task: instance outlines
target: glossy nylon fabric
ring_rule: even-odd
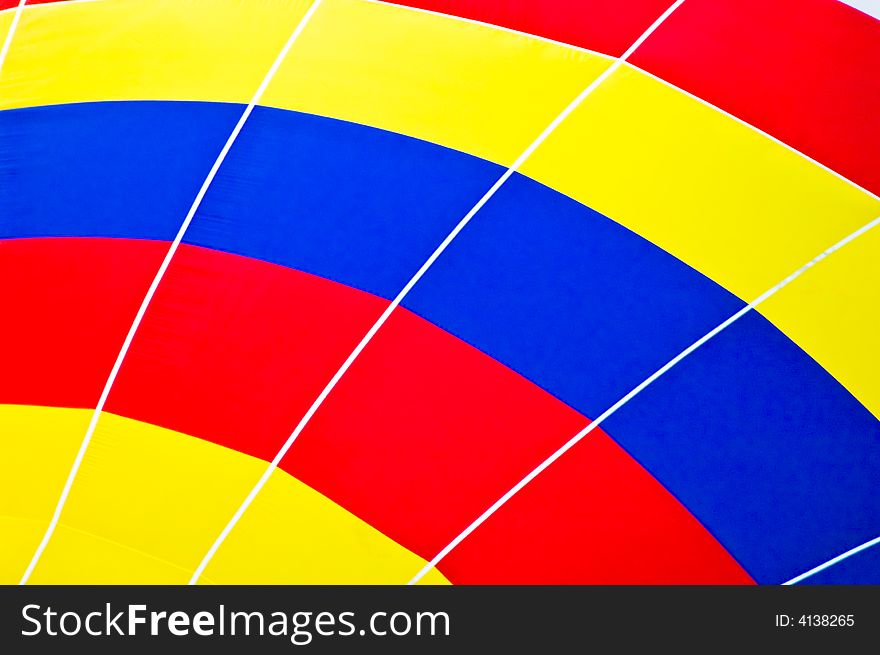
[[[688,1],[574,112],[485,206],[423,278],[330,395],[204,574],[209,582],[405,582],[493,502],[564,442],[665,362],[807,260],[880,214],[865,148],[877,132],[872,64],[880,54],[877,21],[831,0],[800,3],[796,23],[779,26],[790,5]],[[39,582],[183,582],[329,378],[422,262],[543,127],[666,8],[665,3],[635,2],[625,15],[609,3],[410,3],[451,16],[366,0],[327,0],[303,31],[221,167],[152,302],[122,367],[55,534],[34,573]],[[0,79],[0,245],[4,308],[0,426],[7,452],[2,530],[13,546],[2,579],[16,581],[40,539],[90,415],[136,310],[205,175],[276,53],[309,6],[308,1],[96,0],[25,7]],[[875,491],[880,472],[875,325],[878,235],[868,232],[684,361],[536,479],[449,555],[426,583],[779,583],[876,536],[880,513]],[[868,552],[816,581],[871,582],[876,568]],[[823,39],[790,63],[792,43],[823,25]],[[770,69],[778,102],[752,95]],[[762,43],[763,55],[741,47],[748,34]],[[836,137],[808,126],[832,120]],[[791,111],[785,93],[799,94],[799,111]]]

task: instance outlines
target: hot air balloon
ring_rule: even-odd
[[[880,23],[874,15],[838,0],[411,0],[0,0],[0,426],[0,581],[43,583],[731,584],[880,583],[880,228]]]

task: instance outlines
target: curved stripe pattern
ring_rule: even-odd
[[[499,363],[402,309],[371,345],[282,464],[282,468],[422,557],[439,549],[483,507],[587,420]],[[187,426],[197,436],[262,458],[273,456],[291,418],[295,419],[338,362],[341,325],[356,336],[363,327],[354,320],[358,306],[377,304],[364,294],[290,269],[184,245],[168,273],[169,284],[157,293],[108,403],[107,411],[180,430]],[[583,504],[601,504],[605,510],[554,540],[530,562],[507,572],[515,579],[539,579],[553,574],[545,564],[566,562],[573,579],[588,580],[596,575],[592,553],[607,552],[609,542],[625,542],[634,529],[654,545],[653,558],[636,552],[604,568],[606,575],[629,580],[743,581],[749,579],[710,535],[653,479],[615,448],[606,448],[598,462],[619,472],[604,484],[558,503],[574,511]],[[88,299],[90,276],[102,274],[100,242],[108,259],[123,244],[129,259],[138,260],[137,246],[153,247],[149,241],[35,239],[6,242],[7,253],[18,250],[24,255],[13,265],[24,271],[50,268],[56,259],[39,255],[39,248],[68,244],[70,253],[89,243],[95,268],[77,270],[61,281],[53,275],[51,291],[64,297]],[[266,540],[250,523],[287,521],[286,516],[261,509],[234,533],[233,553]],[[30,356],[20,366],[38,368],[39,345],[25,343],[30,326],[25,321],[17,346]],[[270,571],[256,564],[232,576],[237,581],[270,580]],[[477,565],[454,568],[456,581],[480,581],[487,573]],[[306,297],[313,299],[308,314],[277,300]],[[122,480],[115,482],[118,494],[141,497]],[[645,513],[645,519],[622,523],[612,517]],[[89,338],[103,342],[105,325],[98,323]],[[241,496],[231,488],[221,493],[229,503]],[[273,508],[278,501],[261,497],[256,506]],[[64,345],[89,352],[89,341]],[[163,468],[163,476],[185,476],[182,471]],[[71,386],[71,380],[56,381],[61,391]],[[53,385],[47,384],[33,391],[41,396]],[[240,288],[249,301],[227,291]],[[143,531],[156,531],[152,522]]]
[[[588,415],[598,415],[640,377],[741,307],[742,303],[699,274],[606,218],[524,177],[515,175],[404,305],[463,338]],[[261,108],[251,118],[185,237],[187,243],[282,264],[387,298],[392,297],[434,247],[501,172],[497,166],[413,139],[327,119]],[[13,127],[34,134],[21,140],[38,142],[54,122],[80,125],[75,142],[61,143],[51,157],[44,152],[27,159],[35,168],[15,171],[18,187],[27,193],[11,195],[10,202],[28,202],[28,207],[10,206],[3,236],[103,236],[169,240],[186,199],[183,193],[162,205],[123,207],[145,190],[137,188],[144,180],[162,179],[160,169],[175,153],[148,131],[141,136],[135,117],[148,127],[159,123],[201,140],[191,125],[204,122],[212,137],[236,112],[223,106],[222,121],[210,104],[113,103],[19,110],[37,120],[13,122]],[[92,205],[71,210],[73,197],[91,180],[76,179],[78,170],[103,183]],[[48,194],[40,192],[50,173],[75,156],[84,160]],[[171,173],[195,180],[208,162],[178,157]],[[128,168],[112,166],[130,151],[143,153],[143,159],[128,161]],[[347,164],[354,159],[365,163],[353,171]],[[453,306],[445,299],[460,298]]]
[[[880,82],[875,72],[880,66],[880,21],[834,0],[785,0],[769,3],[758,0],[689,0],[635,54],[630,62],[762,129],[876,193],[880,192],[880,176],[873,155],[880,147]],[[664,0],[638,0],[622,3],[597,0],[573,3],[562,0],[544,0],[541,12],[525,4],[496,1],[471,2],[467,0],[399,0],[403,4],[485,22],[617,55],[670,4]]]
[[[754,298],[828,246],[880,215],[880,202],[747,127],[632,68],[623,67],[565,121],[523,167],[522,172],[596,209],[681,259],[745,300]]]
[[[281,467],[326,493],[373,524],[393,527],[389,519],[399,520],[402,543],[414,543],[413,550],[431,558],[496,499],[588,421],[487,358],[472,359],[472,353],[434,340],[431,328],[404,311],[393,316],[357,360],[281,462]],[[596,440],[583,450],[575,465],[547,471],[545,495],[492,523],[490,536],[475,534],[465,556],[440,563],[440,568],[453,583],[632,582],[746,583],[752,580],[740,566],[674,498],[603,433],[597,431]]]
[[[298,268],[387,297],[394,296],[447,233],[503,171],[499,166],[404,136],[316,116],[259,107],[253,113],[204,200],[183,241]],[[17,110],[0,113],[0,135],[9,134],[15,151],[24,155],[5,175],[11,191],[0,198],[0,213],[11,218],[0,224],[0,237],[43,236],[99,236],[171,240],[218,148],[240,113],[240,107],[207,103],[150,103],[98,103]],[[52,173],[58,170],[70,171],[62,180]],[[51,179],[53,194],[43,192]],[[49,145],[46,134],[57,136]]]
[[[342,380],[206,572],[215,581],[364,580],[403,581],[525,473],[655,368],[829,244],[880,214],[880,202],[772,140],[632,67],[623,66],[555,132],[448,249]],[[193,222],[126,360],[56,538],[47,549],[43,580],[132,581],[125,571],[140,571],[144,581],[181,581],[262,468],[333,371],[423,260],[543,126],[609,64],[607,57],[476,24],[372,1],[327,0],[282,67],[234,146]],[[880,520],[871,489],[880,472],[877,386],[873,376],[877,235],[870,235],[766,304],[763,316],[751,315],[607,422],[612,438],[599,430],[493,516],[440,565],[453,582],[781,582],[871,536]],[[290,0],[251,2],[109,1],[27,8],[0,84],[0,148],[17,154],[0,165],[0,278],[0,301],[17,320],[0,323],[0,342],[10,374],[0,378],[0,401],[24,404],[92,408],[136,308],[204,175],[280,44],[309,4]],[[688,13],[650,39],[640,63],[870,186],[870,173],[849,144],[871,141],[875,122],[856,96],[874,83],[822,104],[837,81],[814,74],[803,118],[837,121],[833,148],[797,125],[787,132],[773,121],[779,102],[758,115],[740,89],[761,78],[749,56],[730,55],[737,31],[705,29],[712,39],[681,39],[682,30],[741,23],[756,4],[692,2]],[[64,441],[45,468],[48,483],[33,495],[9,494],[33,510],[30,519],[7,511],[13,551],[26,554],[71,445]],[[74,440],[81,410],[13,408],[2,419],[20,432],[30,419]],[[294,510],[327,540],[344,545],[343,565],[298,566],[322,555],[285,519]],[[647,0],[608,24],[605,52],[654,10]],[[516,26],[516,10],[484,2],[477,18],[540,33],[560,25]],[[721,95],[699,69],[706,61],[742,83],[732,96]],[[861,42],[875,29],[834,8],[826,17]],[[40,450],[17,457],[20,472],[40,470]],[[235,468],[227,487],[208,477],[212,465]],[[770,11],[746,23],[758,35],[775,23]],[[600,15],[609,3],[593,0],[569,16]],[[869,53],[857,62],[831,64],[857,80]],[[800,80],[769,50],[777,79]],[[436,1],[430,8],[469,15],[464,3]],[[867,575],[868,554],[837,575]],[[190,523],[186,507],[210,505],[207,518]],[[180,538],[169,545],[161,526],[180,526]],[[818,51],[840,51],[833,29]],[[126,461],[153,462],[133,476]],[[815,25],[817,0],[805,8]]]
[[[742,306],[741,302],[694,270],[601,215],[523,176],[515,176],[414,291],[406,306],[580,410],[580,416],[549,397],[523,379],[509,387],[509,369],[492,364],[489,380],[478,374],[492,360],[475,351],[460,361],[450,355],[461,343],[405,312],[367,352],[385,352],[357,366],[289,455],[282,467],[427,559],[533,465],[663,361]],[[194,435],[267,459],[338,364],[412,270],[498,173],[497,165],[406,137],[324,118],[259,107],[234,148],[193,223],[186,242],[253,258],[233,257],[185,245],[149,311],[108,404],[107,410]],[[35,190],[5,200],[22,203],[7,213],[26,220],[6,224],[8,236],[103,236],[167,239],[189,198],[153,193],[140,221],[127,199],[145,194],[136,187],[161,176],[161,168],[172,162],[181,178],[197,179],[211,162],[179,155],[149,130],[158,123],[200,146],[237,117],[236,107],[206,103],[101,103],[8,111],[0,115],[23,145],[40,143],[35,134],[77,121],[79,134],[25,160],[30,168],[14,170],[17,187]],[[31,321],[12,325],[10,359],[26,371],[2,395],[14,402],[90,407],[109,366],[95,345],[120,339],[133,310],[125,304],[140,298],[165,247],[153,241],[6,240],[5,258],[31,299],[9,300]],[[864,410],[805,355],[765,322],[736,344],[747,351],[768,347],[814,398],[836,398],[820,415],[830,429]],[[732,492],[743,472],[728,468],[713,474],[730,478],[716,503],[736,506],[728,515],[690,503],[688,482],[666,478],[663,461],[646,465],[702,522],[714,517],[713,534],[722,535],[727,521],[741,521]],[[106,337],[87,331],[58,340],[54,308],[74,313],[91,303],[108,317]],[[637,439],[640,430],[652,435],[648,418],[611,431],[641,462],[646,445]],[[869,442],[850,446],[861,457],[852,479],[857,487],[876,474]],[[32,281],[45,278],[63,305],[35,307]],[[107,270],[104,296],[94,295],[102,282],[75,279],[86,251],[95,274]],[[99,183],[96,205],[53,204]],[[769,500],[783,490],[770,484],[762,495],[767,520],[779,521]],[[765,558],[745,568],[759,579],[774,579]],[[788,429],[763,417],[761,429],[775,438]],[[509,467],[496,463],[487,475],[484,462],[506,450]],[[113,254],[126,260],[131,277],[115,275]],[[787,568],[801,568],[801,551],[784,553]],[[835,480],[818,476],[810,489],[823,494]],[[750,546],[721,538],[737,559]],[[444,362],[420,363],[416,353],[439,352]],[[518,575],[537,580],[541,569],[533,562]],[[798,462],[816,462],[817,450],[804,447]],[[450,447],[448,434],[462,434],[464,452]],[[395,513],[388,498],[412,498]],[[26,346],[32,335],[57,347]],[[436,406],[450,413],[446,423],[436,423]],[[32,360],[41,351],[67,362]],[[63,166],[72,173],[58,180],[48,175]],[[44,370],[71,372],[46,382]],[[312,273],[307,275],[253,260],[262,260]],[[474,458],[472,447],[479,440],[486,454]],[[38,192],[52,178],[55,195]],[[367,163],[355,170],[344,166],[354,159]],[[510,434],[523,450],[510,453]],[[717,402],[706,404],[707,411],[724,412]],[[708,442],[727,437],[707,431]],[[420,220],[404,220],[414,207]],[[120,299],[111,311],[107,297]],[[394,193],[367,193],[383,187]],[[463,394],[464,379],[474,386]],[[56,274],[45,263],[58,262]]]
[[[651,245],[583,207],[517,174],[461,238],[466,244],[453,249],[405,305],[465,339],[589,415],[598,415],[647,372],[738,309],[741,303]],[[297,268],[389,299],[455,223],[501,172],[498,166],[414,139],[315,116],[258,107],[216,181],[186,237],[187,242]],[[222,135],[237,119],[238,107],[205,103],[97,103],[0,112],[0,132],[24,158],[3,175],[14,192],[0,196],[0,212],[11,218],[0,225],[0,236],[101,236],[170,239]],[[836,179],[728,121],[709,123],[732,130],[728,144],[753,135],[756,152],[746,162],[775,153],[789,167],[790,192],[774,201],[775,214],[756,214],[759,208],[726,202],[710,225],[702,226],[703,209],[677,192],[663,214],[657,211],[663,191],[623,209],[642,233],[655,234],[704,270],[724,268],[756,280],[739,284],[744,294],[799,265],[790,252],[813,253],[842,230],[880,206]],[[871,401],[877,388],[868,374],[845,362],[829,369],[859,397]],[[826,332],[825,341],[852,345],[840,359],[855,360],[857,348],[870,346],[870,338],[838,338],[839,332]],[[562,145],[553,142],[531,167],[552,172],[566,170],[552,158]],[[445,303],[459,279],[469,278],[470,305]],[[742,186],[756,185],[753,163],[722,171],[729,180],[738,169]],[[859,298],[871,293],[870,279],[864,274],[852,276],[847,287]],[[803,310],[781,318],[781,326],[810,325]],[[502,330],[488,318],[466,318],[469,313],[503,312]],[[583,171],[582,157],[569,161],[579,141],[570,139],[566,166]],[[789,334],[808,345],[817,340],[793,326]],[[813,174],[810,197],[794,183]],[[732,258],[727,247],[736,238],[746,241]],[[601,386],[581,372],[603,370]],[[755,233],[744,237],[743,222],[752,216]],[[808,346],[823,361],[828,348]],[[857,304],[870,320],[872,302]],[[696,116],[715,118],[692,102]],[[548,333],[559,346],[547,353]],[[790,234],[796,221],[802,246]],[[501,276],[493,269],[529,275]],[[815,217],[812,228],[805,228],[807,215]],[[844,221],[847,201],[853,217]],[[717,205],[706,198],[705,212]],[[622,111],[620,101],[607,111]],[[591,325],[573,332],[570,325]]]
[[[259,460],[185,435],[107,413],[103,414],[59,528],[34,573],[34,583],[185,583],[209,542],[264,466]],[[256,511],[249,519],[246,548],[229,548],[207,574],[205,582],[224,583],[249,582],[396,583],[425,562],[280,470],[266,488],[261,506],[269,509],[268,516]],[[4,482],[13,480],[11,498],[4,492],[2,517],[4,548],[0,578],[8,582],[17,580],[39,539],[58,492],[45,482],[62,481],[92,410],[0,405],[0,430],[8,436],[1,464]],[[430,582],[444,582],[439,573]]]
[[[428,325],[402,318],[400,324],[390,324],[388,334],[371,346],[368,357],[355,369],[307,433],[303,436],[282,466],[339,501],[348,508],[357,507],[356,514],[369,517],[370,524],[384,527],[384,531],[424,552],[428,552],[479,509],[480,499],[490,499],[498,495],[499,488],[522,474],[523,468],[544,456],[587,419],[573,414],[551,430],[550,417],[561,412],[564,406],[534,406],[531,392],[523,394],[515,392],[519,387],[504,383],[505,377],[494,374],[485,379],[472,360],[455,358],[449,346],[436,341],[437,330],[428,330],[428,335],[415,339],[414,327]],[[768,412],[764,408],[754,412],[756,427],[750,428],[761,442],[761,452],[768,453],[764,438],[772,443],[787,438],[797,437],[797,457],[791,454],[794,444],[782,443],[776,456],[757,458],[749,451],[736,450],[737,460],[723,452],[733,447],[742,448],[735,437],[727,437],[727,446],[717,435],[712,418],[729,406],[722,397],[713,402],[696,399],[698,407],[704,407],[702,429],[695,434],[722,451],[709,459],[691,439],[683,446],[677,441],[690,438],[695,419],[689,415],[671,428],[659,427],[652,421],[656,411],[648,410],[646,419],[635,422],[645,433],[640,448],[648,447],[668,454],[665,464],[652,462],[648,469],[657,475],[664,465],[676,472],[693,467],[700,469],[690,473],[690,498],[727,504],[737,499],[735,511],[746,512],[752,521],[763,515],[774,522],[774,535],[782,534],[800,519],[781,520],[792,515],[771,500],[783,493],[824,509],[810,524],[809,530],[822,531],[821,524],[831,534],[839,534],[840,525],[828,526],[841,520],[841,514],[864,525],[871,525],[870,517],[864,517],[864,510],[871,504],[862,502],[876,473],[877,456],[870,453],[870,439],[865,443],[851,443],[854,437],[871,431],[870,423],[840,425],[839,417],[853,416],[853,406],[846,406],[846,396],[839,393],[828,402],[824,397],[834,387],[826,386],[812,396],[819,401],[811,406],[815,415],[806,414],[787,398],[787,404],[778,410],[782,418],[777,426],[767,423]],[[182,305],[179,296],[166,302],[157,297],[155,324],[145,323],[144,339],[133,351],[133,357],[126,372],[135,382],[120,377],[120,385],[108,409],[135,414],[140,401],[142,410],[158,417],[157,410],[171,412],[165,416],[173,421],[189,420],[200,415],[209,419],[233,420],[242,414],[259,420],[259,408],[242,406],[243,402],[269,398],[269,409],[279,389],[270,395],[263,392],[273,381],[254,387],[250,394],[241,388],[232,398],[236,403],[225,416],[221,410],[229,403],[209,394],[222,390],[223,379],[218,377],[218,372],[228,380],[242,374],[236,363],[243,357],[234,351],[226,353],[226,358],[220,351],[234,346],[234,342],[222,341],[223,333],[214,327],[214,334],[208,335],[205,330],[195,331],[191,340],[178,331],[172,344],[186,354],[197,352],[196,341],[202,340],[218,351],[207,350],[206,358],[228,363],[227,372],[207,369],[203,366],[193,366],[173,351],[163,351],[162,346],[170,341],[162,331]],[[558,542],[547,540],[547,545],[567,542],[572,545],[571,557],[563,558],[561,550],[553,549],[540,557],[535,553],[531,568],[522,563],[516,568],[518,579],[549,579],[565,570],[572,574],[583,573],[584,580],[599,579],[591,566],[598,560],[584,555],[599,546],[607,549],[613,542],[608,536],[621,537],[621,543],[627,543],[626,534],[610,530],[616,523],[599,530],[594,527],[602,524],[602,517],[593,516],[581,534],[582,540],[573,540],[563,530],[571,524],[561,520],[562,535]],[[255,341],[242,344],[247,356],[259,363],[260,358],[254,356],[253,345],[265,343],[265,334],[259,333],[258,324],[271,321],[264,305],[251,311],[233,296],[227,304],[230,308],[242,309],[255,320],[246,325],[230,327],[230,337],[246,335]],[[628,570],[634,581],[674,579],[662,576],[678,570],[668,559],[668,552],[689,552],[674,539],[661,560],[666,564],[642,571],[631,560],[617,559],[624,565],[621,571],[605,569],[606,575],[614,573],[619,580],[624,580]],[[594,503],[585,501],[586,496],[567,494],[555,497],[562,512],[561,498],[570,499],[572,512],[585,505],[600,504],[615,517],[616,503],[632,497],[634,484],[621,474],[615,477],[626,491],[617,501],[606,484],[589,493],[598,495]],[[784,379],[776,384],[781,387],[792,379],[801,380],[802,392],[807,394],[809,384],[817,385],[790,363],[787,367],[779,361],[780,345],[771,343],[766,348],[769,367],[784,366],[776,375]],[[444,571],[455,579],[476,581],[494,579],[486,568],[468,569],[453,558]],[[216,306],[220,299],[177,275],[171,288],[189,298],[204,297],[205,307]],[[812,425],[813,434],[823,435],[834,429],[837,438],[830,454],[824,450],[827,439],[802,439],[807,421],[815,420],[837,417],[825,424]],[[722,385],[731,386],[730,395],[740,398],[755,387],[756,376],[737,386],[729,375],[723,377]],[[502,453],[511,458],[511,445],[523,443],[531,439],[534,443],[514,459],[515,468],[507,469],[497,457]],[[208,326],[227,326],[231,315],[221,317],[200,311],[201,306],[196,305],[192,313]],[[831,470],[848,471],[848,488],[840,487],[839,479],[830,480],[831,487],[821,484],[829,465]],[[771,466],[780,478],[776,484],[741,477],[751,469],[761,475]],[[235,273],[252,294],[256,283],[270,278],[264,273],[247,277],[239,266]],[[489,553],[500,542],[483,536],[478,532],[462,556],[468,561],[466,554],[483,542]],[[814,467],[809,487],[793,485],[792,478],[797,479],[797,469],[806,465]],[[513,529],[516,536],[527,512],[512,514],[512,525],[492,526],[492,530],[504,533]],[[718,494],[707,491],[703,482],[708,474],[718,483],[730,479],[731,489],[722,488]],[[705,366],[711,373],[697,379],[696,387],[707,384],[723,362],[712,361]],[[233,430],[234,434],[252,437],[261,424],[253,421]],[[202,276],[211,269],[184,260],[180,269]],[[780,403],[770,393],[752,392],[755,402]],[[630,437],[633,431],[630,423],[615,427],[612,434]],[[482,483],[497,475],[491,486],[476,492],[467,486],[475,481]],[[324,323],[320,323],[315,331],[320,333],[340,323],[332,316]],[[786,571],[801,567],[799,558],[805,549],[798,547],[791,563]],[[315,339],[291,339],[292,344],[304,344],[314,351],[317,347]],[[546,505],[548,498],[540,496],[537,502],[531,502],[533,515]],[[651,508],[657,501],[639,496],[636,507]],[[673,397],[693,398],[692,389],[683,391],[674,389],[670,392]],[[449,435],[461,434],[461,452],[449,442]],[[206,397],[201,402],[191,389],[208,386]],[[45,241],[9,241],[7,245],[35,246]],[[250,440],[227,444],[244,451],[252,447]],[[566,483],[566,477],[557,482],[555,468],[552,473],[550,490]],[[558,567],[555,574],[536,564],[551,561]],[[412,504],[396,503],[389,507],[388,498],[410,498]],[[253,386],[258,380],[259,366],[244,382]],[[177,368],[164,371],[155,367],[157,362],[166,361]],[[350,303],[330,297],[328,305],[351,307]],[[718,575],[718,562],[708,558],[714,566],[705,568],[707,574]],[[681,498],[682,484],[673,484],[660,477]],[[689,452],[688,466],[671,453]],[[300,365],[307,358],[295,352],[289,361]],[[581,471],[570,479],[569,483],[583,485]],[[293,321],[288,317],[278,326],[288,330],[292,329]],[[199,426],[206,439],[211,437],[208,422]],[[446,408],[444,421],[438,423],[437,406]],[[741,516],[727,527],[749,525]],[[484,470],[484,463],[492,456],[496,464],[488,471]],[[269,293],[269,299],[277,297],[291,298],[292,293]],[[657,441],[658,432],[669,436],[673,443]],[[710,388],[706,393],[706,398],[718,399],[717,390]],[[640,553],[634,558],[644,565],[651,560]],[[72,281],[73,288],[90,289],[88,284]],[[482,456],[474,452],[477,442],[487,451]],[[179,396],[182,402],[175,417],[173,403]],[[316,316],[313,312],[306,321],[315,329]],[[285,357],[279,364],[279,369],[286,370],[290,367]],[[649,543],[656,544],[659,537],[669,538],[665,533],[653,536]],[[281,394],[287,399],[293,399],[288,385]],[[30,353],[39,352],[38,348],[19,343]],[[160,389],[167,390],[167,398],[159,399],[156,392]],[[827,499],[828,492],[840,488],[840,495]],[[547,439],[544,445],[533,441],[541,434]],[[779,466],[789,463],[789,474],[782,473]],[[48,258],[37,258],[34,262],[44,267]],[[753,490],[752,495],[743,500],[742,493],[746,489]],[[646,527],[645,520],[624,524]],[[423,542],[433,531],[438,536],[428,543]],[[476,467],[472,473],[465,473],[462,465]],[[111,242],[108,252],[117,251],[117,242]],[[688,570],[696,576],[700,569],[687,565]],[[585,459],[592,463],[597,455],[591,452]],[[712,526],[714,535],[720,534],[723,527]],[[397,399],[399,405],[389,406],[388,398]],[[761,540],[758,550],[763,553],[767,543]],[[411,529],[412,535],[402,535],[401,528]],[[582,542],[596,543],[586,551]],[[432,441],[440,448],[425,450]],[[545,535],[559,535],[548,527]],[[716,468],[710,472],[704,467],[713,463]],[[428,354],[435,354],[436,360],[426,361]],[[444,526],[449,521],[447,530],[437,530],[437,525]],[[575,569],[577,563],[585,564],[585,570]],[[444,398],[443,394],[454,390],[454,396]],[[660,404],[669,405],[669,399],[664,397]],[[89,344],[70,344],[76,349]],[[183,320],[176,325],[185,326],[190,322]],[[714,510],[706,516],[719,515],[718,510]],[[734,548],[733,552],[740,556],[742,550]],[[778,581],[778,577],[770,577],[765,581]],[[413,441],[412,434],[419,434],[418,440]],[[816,553],[806,553],[806,557],[815,557]],[[805,541],[811,544],[812,532]],[[323,291],[315,297],[327,297]],[[60,294],[71,296],[62,288]],[[738,472],[731,479],[730,470]],[[596,539],[597,534],[605,535],[603,539]],[[104,335],[93,335],[97,341]],[[555,553],[556,559],[549,557],[550,552]],[[634,453],[637,448],[627,444]],[[720,581],[716,576],[707,580]],[[644,577],[634,577],[637,571]],[[306,392],[304,402],[311,396]]]
[[[452,342],[438,342],[436,329],[417,339],[416,327],[424,331],[428,324],[413,321],[414,317],[391,325],[364,355],[370,355],[355,368],[282,465],[347,507],[357,506],[357,513],[420,552],[431,552],[484,505],[587,420],[574,414],[551,429],[551,416],[565,416],[564,406],[534,405],[534,392],[505,382],[504,368],[495,366],[488,379],[479,373],[492,359],[478,358],[483,364],[476,366],[471,354],[463,359],[453,357]],[[320,348],[316,339],[268,340],[264,325],[273,322],[264,304],[248,308],[239,297],[216,293],[215,267],[203,264],[210,252],[184,247],[178,270],[170,270],[166,299],[157,296],[153,317],[148,319],[107,409],[136,416],[138,410],[170,420],[232,421],[231,432],[240,439],[230,445],[243,451],[253,447],[263,413],[272,409],[279,394],[289,403],[297,396],[289,383],[279,390],[279,379],[262,376],[255,345],[268,345],[267,357],[295,383],[322,373],[305,374],[305,354],[281,355],[275,344],[305,347],[313,353]],[[238,265],[234,275],[251,295],[273,301],[274,297],[294,298],[290,288],[274,290],[266,284],[269,274],[244,275],[247,270]],[[325,323],[315,311],[300,319],[320,335],[341,323],[331,314]],[[592,564],[597,560],[585,557],[582,543],[571,541],[578,546],[567,561],[573,576],[575,563]],[[597,521],[591,521],[583,531],[581,542],[596,542],[596,533],[605,535],[598,545],[608,546],[608,532],[592,529]],[[224,380],[241,384],[229,401],[210,394],[222,392]],[[224,304],[231,310],[241,310],[250,321],[236,324],[233,314],[217,315],[217,308]],[[792,489],[764,488],[764,510],[773,512],[773,495]],[[197,354],[222,366],[215,370],[183,358]],[[819,416],[836,417],[853,409],[833,407],[820,407]],[[669,563],[637,579],[663,579],[662,572],[677,569]],[[290,334],[296,320],[289,315],[273,321]],[[45,240],[8,241],[5,247],[35,247]],[[847,472],[872,467],[870,452],[862,465],[845,462]],[[813,476],[811,493],[825,494],[821,475]],[[239,362],[246,357],[255,364],[243,380]],[[331,296],[326,302],[332,307],[352,308],[351,303]],[[639,570],[628,560],[617,560],[625,566],[618,579]],[[610,488],[602,487],[601,505],[611,509]],[[871,480],[876,472],[870,470],[852,477],[852,482]],[[541,568],[519,568],[518,577],[541,574]],[[702,474],[693,485],[700,497],[706,496]],[[479,573],[457,571],[459,578],[480,581]],[[710,558],[706,573],[718,576],[718,563]],[[461,451],[450,444],[449,435],[461,435]],[[192,321],[179,315],[180,307],[192,307]],[[689,552],[674,540],[666,552]],[[90,290],[90,285],[71,279],[73,289]],[[639,498],[637,507],[652,508],[651,498]],[[30,354],[40,350],[19,341],[19,347]],[[412,504],[388,503],[388,498],[408,498]],[[514,458],[511,445],[529,446]],[[582,505],[584,497],[572,497],[573,510]],[[39,257],[33,262],[44,269],[49,258]],[[169,340],[166,326],[175,326],[175,340]],[[712,479],[720,480],[729,469],[723,466]],[[619,478],[623,490],[635,488],[623,477]],[[483,464],[492,456],[496,463],[487,472]],[[437,406],[444,407],[444,420],[438,423]],[[847,504],[846,498],[834,500],[836,509]],[[205,438],[212,438],[204,422],[200,427]],[[485,455],[473,452],[477,442],[485,449]],[[812,454],[802,445],[801,462]],[[779,343],[767,347],[778,358]],[[830,512],[820,520],[834,520],[838,512]],[[251,407],[241,404],[250,400],[266,404]],[[504,452],[513,469],[497,458]],[[65,297],[76,295],[61,287],[58,291]],[[305,391],[302,402],[307,403],[314,392]],[[193,324],[192,337],[180,330]],[[746,385],[734,388],[732,393],[743,394]],[[185,253],[204,253],[193,261]],[[862,505],[856,501],[853,512],[863,512]],[[699,452],[691,447],[670,452]],[[715,413],[725,407],[706,404]],[[326,288],[313,297],[327,298]],[[388,405],[388,398],[397,399],[399,405]],[[171,368],[156,367],[165,360]],[[252,420],[237,426],[243,416]],[[288,373],[297,365],[295,378]],[[77,349],[89,344],[70,344]],[[462,467],[475,467],[469,474]],[[277,444],[266,449],[273,454]],[[621,498],[632,498],[629,490]],[[741,484],[750,489],[751,480]],[[474,481],[483,487],[475,491]],[[270,435],[284,434],[276,429]]]
[[[586,87],[609,63],[607,58],[483,26],[465,25],[452,19],[359,0],[326,0],[291,50],[260,102],[266,105],[349,120],[425,139],[504,164],[511,162],[582,88]],[[0,108],[111,100],[199,100],[247,103],[289,33],[309,6],[305,0],[268,0],[243,4],[235,0],[104,0],[100,2],[37,8],[25,12],[0,84]]]

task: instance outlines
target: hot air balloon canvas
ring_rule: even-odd
[[[833,0],[0,0],[0,582],[48,584],[879,584],[880,576],[880,12],[874,4]]]

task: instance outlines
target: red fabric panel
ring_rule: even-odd
[[[585,417],[494,360],[406,310],[395,312],[348,372],[281,463],[282,467],[423,557],[430,558],[474,518],[532,468],[586,423]]]
[[[338,385],[280,466],[414,552],[431,558],[479,514],[585,424],[587,419],[516,373],[434,325],[401,308],[391,318]],[[267,460],[273,457],[316,396],[388,301],[308,274],[247,258],[182,244],[152,302],[108,400],[108,411],[197,436]],[[585,456],[566,455],[465,543],[441,568],[457,582],[637,581],[740,581],[746,579],[713,538],[652,478],[598,430]],[[0,402],[93,408],[125,335],[168,244],[137,239],[19,239],[0,243],[0,300],[9,320],[0,322],[4,375],[0,377]],[[596,554],[609,553],[621,544],[629,544],[629,558],[595,571]],[[522,549],[497,531],[511,531],[511,525],[529,534]]]
[[[406,5],[484,22],[513,29],[616,56],[621,54],[672,4],[671,0],[573,0],[447,0],[395,0],[394,4]]]
[[[328,280],[261,261],[183,244],[176,254],[136,336],[107,404],[108,411],[193,435],[270,461],[317,395],[386,306],[387,301]]]
[[[394,315],[349,371],[282,462],[283,468],[425,558],[429,560],[497,499],[586,424],[587,419],[500,364],[406,311]],[[464,542],[464,550],[440,567],[454,582],[476,583],[671,582],[748,582],[752,580],[714,539],[666,490],[601,431],[596,429],[590,440],[559,460],[490,525]]]
[[[524,488],[440,562],[439,569],[455,584],[752,584],[752,578],[678,501],[611,439],[595,430]]]
[[[0,306],[3,318],[0,322],[0,360],[3,372],[0,376],[0,402],[88,408],[95,406],[131,323],[146,292],[168,248],[168,243],[120,239],[112,240],[60,238],[0,241]]]
[[[874,192],[880,192],[880,168],[877,164],[880,137],[880,21],[835,0],[687,0],[634,55],[632,62],[758,127]]]

